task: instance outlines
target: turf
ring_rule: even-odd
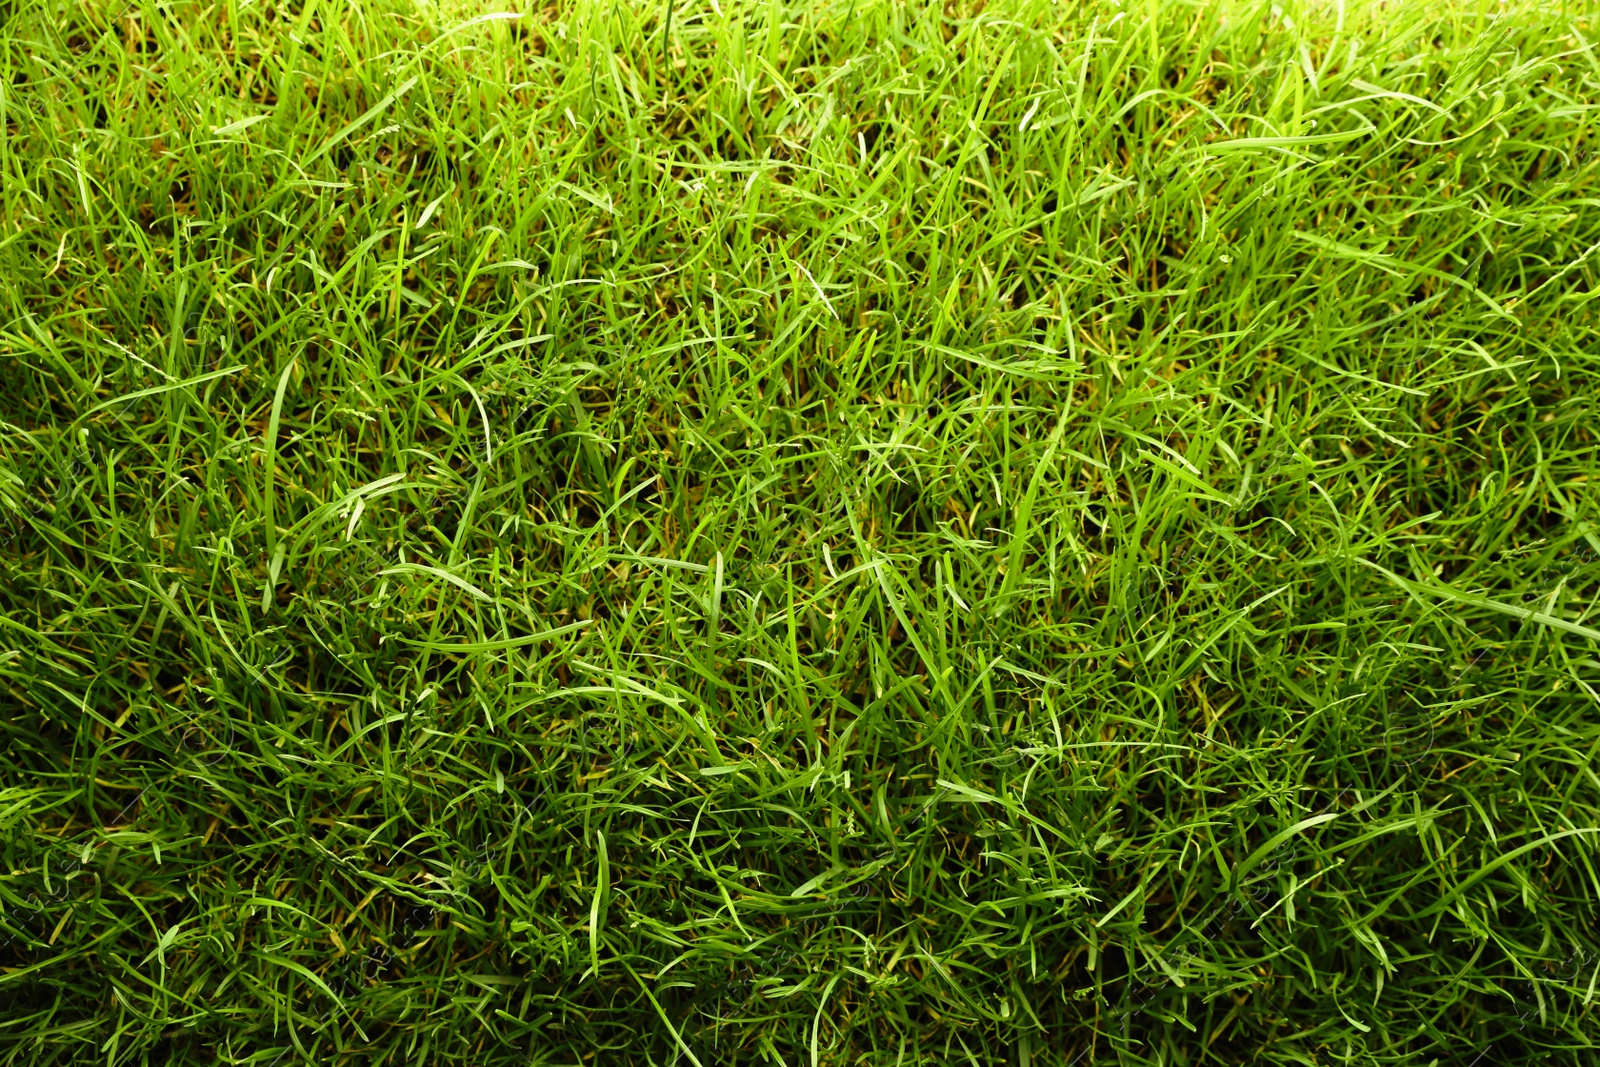
[[[3,215],[0,244],[0,1064],[55,1064],[1450,1065],[1596,1062],[1599,977],[1596,406],[1600,390],[1597,8],[1587,4],[762,2],[491,4],[21,0],[0,7]]]

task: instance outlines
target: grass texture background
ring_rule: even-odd
[[[1599,59],[1593,5],[761,2],[490,4],[15,0],[4,5],[0,382],[0,1064],[18,1064],[1360,1065],[1594,1063],[1600,983],[1596,463]]]

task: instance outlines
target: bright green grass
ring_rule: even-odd
[[[1600,58],[1595,6],[1117,4],[581,3],[473,23],[507,4],[22,1],[4,5],[0,367],[0,916],[0,1063],[488,1064],[1593,1064],[1600,958],[1597,478]]]

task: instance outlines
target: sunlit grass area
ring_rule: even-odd
[[[1600,986],[1597,649],[1600,73],[1594,5],[923,2],[488,3],[21,0],[0,7],[0,173],[0,1062],[7,1064],[935,1065],[1350,1065],[1594,1063]]]

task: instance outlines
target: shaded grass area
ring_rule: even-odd
[[[87,3],[10,5],[0,37],[4,192],[0,350],[0,1062],[43,1063],[1352,1064],[1590,1063],[1596,1038],[1596,552],[1596,36],[1592,7],[961,4],[437,5]]]

